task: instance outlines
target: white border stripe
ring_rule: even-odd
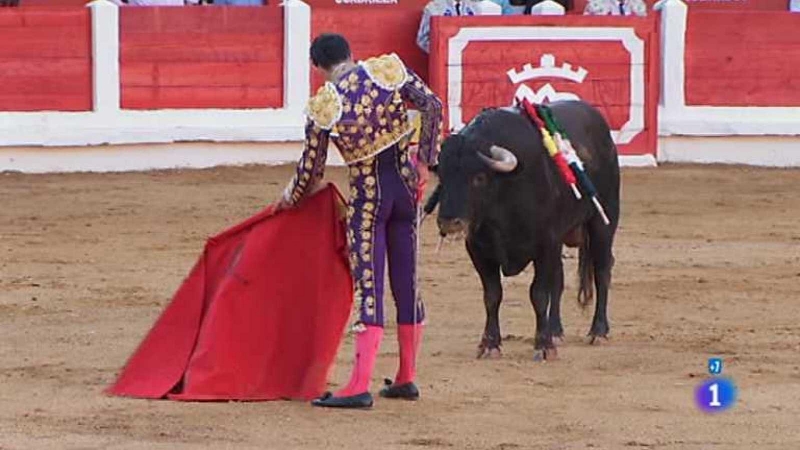
[[[496,27],[464,27],[448,41],[448,109],[450,129],[458,130],[464,126],[461,104],[462,91],[461,87],[463,51],[470,42],[487,41],[538,41],[568,40],[621,42],[631,56],[630,87],[631,102],[628,121],[618,130],[611,130],[614,141],[619,144],[628,144],[644,130],[645,115],[643,106],[645,97],[645,66],[644,41],[635,34],[635,29],[628,27],[557,27],[535,26],[500,26]]]

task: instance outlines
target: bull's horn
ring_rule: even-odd
[[[489,167],[498,172],[507,173],[512,171],[516,168],[518,161],[515,155],[507,149],[493,144],[490,148],[491,159],[481,153],[478,153],[479,156]]]

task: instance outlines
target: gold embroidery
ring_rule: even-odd
[[[403,63],[396,54],[388,54],[366,60],[362,64],[370,78],[381,87],[385,89],[392,90],[400,88],[408,80],[408,74]]]
[[[326,83],[318,91],[316,95],[309,100],[307,107],[307,114],[314,122],[319,127],[328,131],[340,120],[343,108],[341,99],[334,85],[330,83]]]
[[[350,149],[340,147],[343,158],[347,164],[352,164],[375,156],[382,151],[392,145],[400,141],[414,131],[410,123],[398,119],[394,121],[393,129],[388,130],[384,128],[386,124],[386,119],[380,119],[381,127],[372,133],[364,134],[356,143],[356,148]],[[349,130],[351,135],[357,135],[358,127],[353,125]],[[345,144],[350,144],[351,141],[348,136],[342,136],[341,139]]]

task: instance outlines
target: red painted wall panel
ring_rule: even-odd
[[[794,73],[800,64],[800,15],[787,12],[689,12],[687,27],[685,61],[686,99],[687,105],[732,106],[800,106],[800,83]]]
[[[281,108],[283,104],[283,9],[273,6],[258,8],[230,7],[184,8],[124,8],[120,10],[121,101],[123,109],[213,108]]]
[[[0,76],[0,111],[89,111],[92,107],[92,82],[90,17],[88,8],[51,8],[45,9],[5,8],[0,9]]]
[[[421,16],[421,9],[410,7],[361,7],[351,6],[346,8],[322,8],[312,9],[312,37],[325,32],[333,32],[342,34],[348,39],[355,59],[363,59],[391,52],[397,53],[409,67],[422,77],[427,79],[428,57],[416,44],[416,36]],[[322,76],[315,71],[312,75],[312,93],[324,82]]]
[[[551,88],[559,93],[575,95],[598,108],[614,130],[618,130],[631,119],[631,107],[644,112],[644,128],[629,144],[620,145],[620,153],[630,155],[655,153],[657,134],[658,75],[660,69],[658,23],[657,18],[629,18],[570,16],[557,18],[529,17],[458,18],[436,18],[433,30],[433,42],[430,71],[432,88],[444,99],[448,100],[446,107],[460,106],[464,124],[486,107],[511,105],[516,93],[526,89],[541,93]],[[632,27],[644,44],[644,99],[634,101],[630,96],[633,81],[631,77],[632,56],[619,40],[594,40],[588,39],[515,41],[493,40],[468,42],[461,55],[460,99],[448,90],[449,67],[447,57],[449,50],[449,39],[459,33],[462,28],[481,26],[507,27],[555,24],[567,27]],[[571,71],[574,75],[567,78],[566,71],[548,75],[537,73],[535,77],[515,78],[524,72],[524,66],[529,64],[535,69],[541,67],[546,54],[555,57],[554,67]],[[578,76],[581,67],[586,70],[585,76]]]

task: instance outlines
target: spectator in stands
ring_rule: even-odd
[[[424,8],[417,36],[417,43],[420,48],[428,54],[430,50],[430,18],[433,16],[473,16],[479,14],[478,2],[474,0],[432,0]]]
[[[584,11],[586,15],[627,15],[647,16],[647,6],[644,0],[589,0]]]
[[[533,7],[540,3],[541,3],[547,0],[491,0],[501,6],[503,15],[530,15]],[[553,0],[563,6],[567,12],[571,11],[573,8],[573,0]]]

